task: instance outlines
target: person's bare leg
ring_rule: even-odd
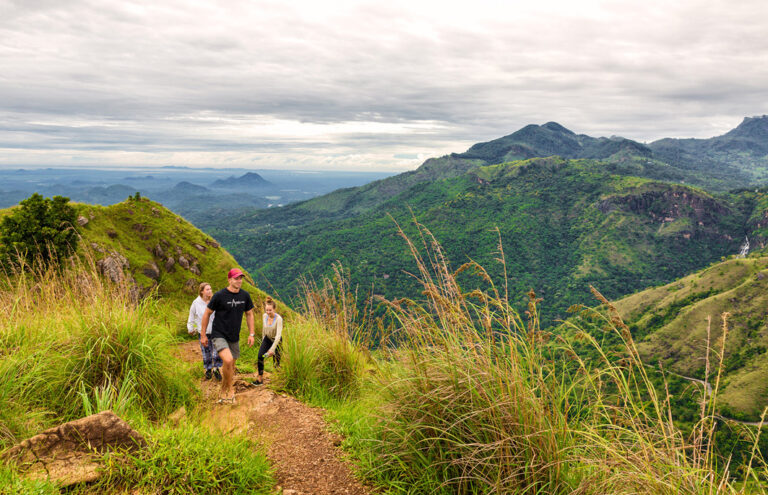
[[[222,378],[220,398],[227,399],[234,397],[234,392],[232,387],[234,376],[234,364],[235,362],[229,349],[224,349],[219,352],[219,355],[222,360],[223,364],[221,368],[222,374]]]

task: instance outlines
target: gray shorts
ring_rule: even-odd
[[[239,341],[234,342],[230,342],[223,338],[213,338],[212,343],[215,350],[219,353],[224,349],[229,349],[232,355],[233,359],[239,359],[240,355]]]

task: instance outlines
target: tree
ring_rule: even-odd
[[[3,263],[24,261],[32,265],[38,260],[47,265],[54,261],[58,262],[67,257],[76,249],[79,237],[75,227],[76,213],[73,207],[68,204],[70,198],[59,196],[45,198],[38,193],[34,194],[21,202],[19,207],[0,221],[0,259]]]

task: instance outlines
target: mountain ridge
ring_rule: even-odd
[[[741,136],[753,128],[762,129],[768,125],[768,116],[746,118],[739,127],[719,137],[700,140],[677,140],[665,138],[646,145],[623,137],[597,138],[575,133],[553,120],[542,125],[531,124],[503,137],[473,145],[467,151],[427,159],[417,169],[357,187],[336,190],[328,194],[282,207],[259,211],[241,212],[227,220],[238,229],[257,229],[262,225],[298,227],[320,220],[341,219],[370,211],[416,184],[459,176],[476,167],[536,157],[559,156],[566,158],[585,158],[601,160],[615,173],[688,184],[719,191],[743,187],[752,187],[758,182],[768,182],[768,155],[762,156],[759,145],[751,147],[752,153],[747,156],[716,150],[738,140],[750,146],[753,141],[744,141]],[[216,227],[216,222],[205,223],[203,218],[198,223],[203,227]]]

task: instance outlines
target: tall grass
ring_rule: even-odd
[[[67,260],[68,266],[20,265],[0,275],[0,391],[4,406],[0,410],[0,446],[7,445],[26,437],[51,424],[76,418],[88,413],[111,408],[129,415],[132,411],[150,418],[160,416],[191,400],[193,390],[187,367],[170,355],[171,330],[155,321],[161,309],[151,300],[136,302],[128,284],[113,284],[102,278],[91,256]]]
[[[255,444],[243,437],[229,435],[224,443],[219,435],[203,429],[187,425],[177,429],[157,428],[147,432],[150,438],[148,447],[134,452],[119,451],[106,454],[103,461],[105,474],[98,481],[82,488],[82,493],[95,494],[125,491],[147,493],[198,494],[208,493],[233,494],[268,494],[275,493],[272,471],[265,456],[255,451]]]
[[[506,284],[498,287],[480,265],[471,261],[453,272],[440,246],[424,227],[419,225],[418,245],[402,234],[415,259],[426,302],[420,303],[403,299],[386,301],[394,332],[386,337],[391,344],[372,374],[354,370],[359,394],[336,410],[358,458],[362,460],[365,476],[397,493],[581,493],[585,494],[626,493],[679,494],[749,493],[765,475],[765,465],[757,450],[746,477],[757,482],[744,486],[731,480],[727,460],[719,459],[711,447],[714,435],[714,403],[705,406],[693,438],[683,435],[673,422],[670,394],[657,390],[646,372],[629,331],[611,304],[595,291],[604,309],[588,311],[599,327],[616,336],[622,344],[617,356],[604,349],[594,337],[572,322],[572,333],[592,346],[601,359],[598,364],[579,357],[568,339],[541,330],[537,311],[541,300],[531,291],[525,313],[519,313],[510,302]],[[460,272],[474,273],[486,289],[464,292],[455,279]],[[295,389],[318,372],[308,359],[291,379]],[[329,313],[314,321],[327,323],[323,332],[341,337],[337,322],[349,319]],[[318,307],[333,308],[334,304],[316,305],[331,292],[325,289],[306,298]],[[306,326],[305,342],[315,341],[322,325]],[[498,259],[506,273],[504,252],[499,242]]]
[[[360,338],[367,340],[369,334],[356,331],[364,327],[355,303],[356,296],[348,291],[348,276],[339,265],[334,265],[334,279],[325,278],[319,283],[302,280],[305,296],[301,312],[297,312],[283,331],[283,350],[284,356],[281,369],[275,380],[277,387],[324,406],[333,401],[342,401],[357,396],[361,383],[361,377],[374,364],[366,347],[360,344]]]

